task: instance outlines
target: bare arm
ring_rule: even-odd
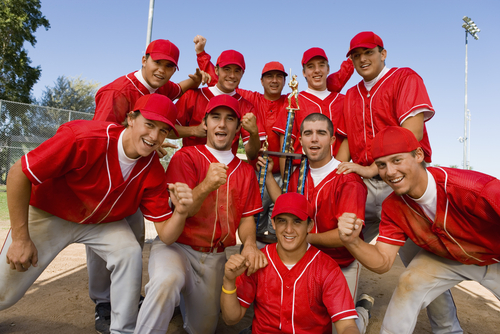
[[[390,270],[393,264],[400,247],[380,242],[375,245],[368,244],[359,238],[362,226],[362,220],[358,219],[354,213],[344,213],[339,219],[338,227],[340,238],[344,245],[355,258],[364,266],[371,271],[382,274]]]
[[[198,125],[194,126],[183,126],[176,124],[175,127],[179,134],[178,138],[177,136],[176,136],[174,131],[170,131],[168,137],[168,138],[172,139],[176,139],[190,137],[194,137],[205,138],[206,136],[206,132],[203,122]]]
[[[360,333],[354,319],[347,319],[343,320],[340,320],[334,323],[336,330],[338,334],[358,334]]]
[[[16,270],[20,272],[24,272],[32,265],[37,267],[38,257],[37,250],[29,235],[28,218],[29,203],[31,194],[31,183],[22,170],[21,160],[18,160],[10,169],[7,180],[7,199],[10,218],[12,231],[12,243],[9,248],[7,254],[7,262],[12,270]]]
[[[241,305],[238,301],[236,293],[229,294],[222,291],[220,297],[222,317],[224,321],[227,325],[236,325],[244,316],[247,309]],[[223,280],[223,288],[228,291],[234,291],[236,288],[235,279],[247,269],[246,263],[247,261],[245,257],[239,254],[235,254],[230,257],[225,266],[225,272]]]
[[[250,135],[249,139],[245,146],[245,151],[248,159],[251,160],[257,159],[261,144],[259,136],[259,132],[257,124],[256,117],[253,113],[249,112],[242,116],[241,122],[242,128],[246,130]]]
[[[423,136],[424,124],[424,113],[422,112],[412,117],[407,118],[401,125],[403,127],[411,131],[415,136],[418,141],[422,140]]]
[[[351,158],[349,149],[348,140],[349,139],[345,138],[340,146],[338,151],[337,154],[336,159],[342,162],[346,162],[350,161]]]
[[[378,169],[374,161],[370,166],[362,166],[358,164],[351,162],[343,162],[341,163],[340,163],[337,169],[337,174],[341,174],[342,173],[344,174],[355,173],[364,178],[371,178],[377,175],[378,175]]]
[[[331,248],[338,247],[342,247],[344,246],[339,236],[338,228],[321,233],[309,233],[306,238],[307,242],[313,244],[314,246],[318,246]]]
[[[253,216],[248,216],[241,219],[238,229],[239,236],[244,246],[241,255],[247,259],[247,263],[248,269],[247,274],[250,275],[254,273],[259,269],[264,267],[268,265],[267,259],[263,253],[259,250],[256,244],[256,230],[255,221]]]
[[[176,241],[184,229],[185,221],[188,216],[189,208],[193,203],[192,190],[185,183],[177,183],[173,184],[169,184],[170,199],[175,207],[173,214],[168,220],[154,224],[161,241],[162,240],[165,244],[169,245]]]

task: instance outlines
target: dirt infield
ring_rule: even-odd
[[[85,261],[85,249],[83,245],[75,244],[65,249],[52,263],[18,303],[6,310],[0,312],[0,333],[4,334],[38,333],[42,334],[63,333],[79,334],[94,333],[94,306],[88,296],[88,282]],[[498,333],[500,324],[500,302],[489,292],[475,282],[463,282],[452,290],[458,309],[458,315],[465,333]],[[361,274],[360,291],[370,294],[376,298],[371,320],[367,333],[374,334],[379,332],[385,310],[399,275],[404,269],[399,259],[390,272],[383,275],[378,275],[363,269]],[[226,326],[220,321],[216,333],[236,333],[250,324],[252,312],[247,312],[247,316],[236,326]],[[415,333],[431,333],[429,322],[424,310],[420,315]],[[172,321],[168,333],[186,333],[182,328],[182,320],[180,315],[176,315]],[[147,267],[150,244],[146,244],[143,255],[144,262],[143,283],[148,282]],[[8,222],[0,222],[0,240],[4,240],[8,227]]]

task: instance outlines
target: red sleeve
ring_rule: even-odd
[[[242,166],[248,168],[248,180],[249,178],[248,187],[248,191],[245,205],[243,209],[242,217],[252,216],[258,213],[263,211],[262,200],[260,194],[259,185],[255,173],[250,165]]]
[[[218,80],[218,76],[217,76],[215,71],[215,67],[211,61],[211,56],[204,51],[198,54],[197,53],[197,58],[198,66],[200,70],[204,71],[210,75],[211,79],[210,83],[207,84],[209,87],[214,86],[217,84]]]
[[[336,72],[329,75],[327,79],[327,89],[332,92],[340,93],[344,86],[348,82],[352,75],[354,71],[354,67],[352,62],[350,58],[342,62],[340,70]]]
[[[405,77],[399,82],[398,93],[396,100],[396,111],[398,119],[398,123],[401,124],[412,111],[419,108],[427,108],[434,111],[427,93],[426,88],[420,76],[417,73],[413,72]],[[428,121],[433,116],[427,118]]]
[[[122,123],[126,119],[126,114],[132,110],[131,102],[129,100],[125,95],[115,90],[111,89],[105,89],[107,90],[99,91],[96,95],[96,106],[95,113],[93,119],[99,121],[106,121],[118,123]]]
[[[340,175],[346,179],[346,181],[339,184],[335,191],[335,200],[337,211],[334,213],[337,220],[344,213],[355,213],[358,218],[364,220],[365,218],[365,207],[367,195],[367,190],[366,186],[359,176],[351,173],[346,175]]]
[[[174,154],[171,159],[169,163],[168,167],[166,171],[166,182],[169,183],[181,182],[187,184],[193,190],[198,184],[199,177],[197,174],[201,166],[195,166],[192,155],[184,149],[181,149]]]
[[[325,271],[329,272],[328,276],[325,279],[322,286],[323,290],[322,298],[323,302],[326,307],[333,323],[346,318],[357,317],[357,313],[355,309],[353,300],[349,290],[349,288],[345,278],[340,268],[337,264],[335,268],[331,266],[326,266],[325,262]]]
[[[157,89],[156,93],[166,96],[171,100],[173,101],[178,98],[182,95],[182,90],[179,84],[168,81],[168,82],[159,88]]]
[[[177,113],[176,124],[183,126],[189,126],[189,123],[192,118],[192,113],[194,108],[194,104],[195,98],[193,90],[188,90],[176,103]]]
[[[256,277],[257,279],[257,273],[250,276],[246,276],[246,272],[236,278],[237,297],[240,303],[240,305],[248,309],[255,299],[257,286]]]
[[[62,125],[57,131],[55,135],[22,157],[22,168],[24,173],[33,184],[38,185],[48,179],[55,178],[66,174],[71,170],[75,168],[79,168],[85,165],[85,159],[84,154],[78,157],[78,148],[73,131],[69,127]]]
[[[406,240],[407,240],[407,236],[401,228],[399,227],[391,216],[396,212],[396,210],[390,210],[391,207],[398,207],[397,203],[395,203],[391,196],[395,196],[393,192],[383,203],[382,206],[382,214],[381,221],[379,227],[379,237],[377,238],[377,242],[381,242],[393,245],[403,246]],[[403,215],[405,213],[401,210],[397,210],[398,215],[399,214]],[[387,210],[392,211],[389,215]]]
[[[166,180],[166,176],[163,167],[160,163],[155,164],[149,172],[148,177],[154,177],[157,185],[156,187],[148,188],[144,190],[140,205],[141,213],[142,211],[144,217],[153,222],[161,222],[170,218],[172,214],[172,211],[169,206],[169,197],[168,186]]]

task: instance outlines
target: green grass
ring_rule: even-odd
[[[0,220],[7,220],[9,219],[9,215],[8,210],[7,203],[6,186],[4,185],[0,185]]]

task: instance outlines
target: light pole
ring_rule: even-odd
[[[468,48],[468,33],[477,40],[480,38],[477,35],[480,31],[476,24],[468,17],[464,15],[463,20],[465,22],[462,26],[465,30],[465,95],[464,118],[464,136],[462,140],[459,140],[464,143],[463,154],[463,169],[470,169],[470,165],[468,159],[470,152],[469,142],[470,138],[470,111],[468,110],[467,99],[467,87],[468,65],[467,46]]]
[[[155,0],[150,0],[149,10],[148,21],[147,36],[146,45],[146,49],[150,42],[151,42],[152,30],[153,21],[154,7]]]

